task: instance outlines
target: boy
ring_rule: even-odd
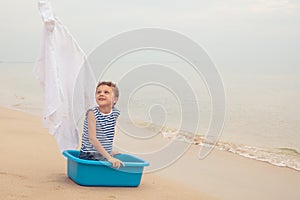
[[[87,111],[86,117],[84,123],[82,139],[82,145],[80,151],[79,158],[83,159],[94,160],[106,160],[112,163],[113,167],[118,168],[122,165],[125,165],[120,161],[112,156],[118,153],[112,150],[113,141],[115,130],[116,121],[120,113],[121,112],[114,107],[117,101],[119,96],[119,92],[117,87],[114,83],[110,82],[99,82],[96,88],[95,98],[98,105]]]

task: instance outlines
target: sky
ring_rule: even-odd
[[[173,30],[189,37],[203,47],[219,69],[225,72],[254,72],[259,71],[263,73],[299,73],[300,59],[300,0],[294,0],[189,0],[185,1],[175,0],[154,0],[150,1],[130,0],[119,1],[115,0],[106,1],[102,0],[51,0],[52,6],[56,15],[70,31],[84,51],[88,54],[100,44],[113,36],[123,32],[135,29],[148,27],[163,28]],[[0,60],[12,62],[34,62],[38,54],[40,48],[42,32],[42,21],[37,8],[37,0],[31,0],[22,1],[16,0],[2,0],[0,8]]]

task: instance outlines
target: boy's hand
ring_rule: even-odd
[[[121,165],[124,166],[126,165],[121,161],[120,160],[113,157],[112,157],[108,160],[111,164],[112,162],[113,167],[118,169],[118,167],[119,169]]]

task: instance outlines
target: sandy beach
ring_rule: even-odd
[[[198,146],[193,146],[179,160],[169,167],[153,173],[144,174],[140,186],[136,188],[90,187],[79,186],[67,177],[66,170],[66,160],[62,157],[54,139],[42,125],[41,117],[36,116],[0,107],[0,116],[1,140],[0,151],[2,156],[0,171],[0,193],[1,199],[98,199],[201,199],[300,199],[300,172],[288,168],[278,167],[262,162],[249,159],[229,153],[215,150],[204,160],[197,160]]]
[[[176,181],[153,174],[145,174],[139,187],[135,188],[93,187],[85,187],[79,186],[67,177],[66,170],[66,160],[62,157],[54,139],[42,125],[42,118],[17,111],[1,108],[0,113],[1,140],[0,151],[2,155],[0,171],[0,193],[1,199],[97,199],[106,199],[110,200],[115,199],[215,199],[208,195],[196,189]]]

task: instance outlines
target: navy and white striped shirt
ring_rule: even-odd
[[[84,152],[95,152],[93,153],[99,152],[94,147],[89,141],[88,132],[88,113],[91,109],[93,112],[96,120],[96,137],[101,144],[109,154],[111,154],[115,130],[116,121],[119,115],[120,115],[120,111],[118,109],[114,108],[112,110],[109,114],[104,114],[99,111],[98,106],[96,106],[87,111],[83,127],[82,142],[81,151]]]

